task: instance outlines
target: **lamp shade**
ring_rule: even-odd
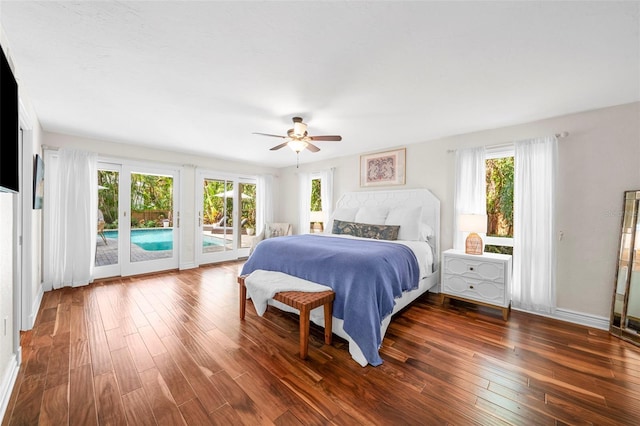
[[[308,146],[308,143],[304,141],[298,140],[292,140],[288,142],[288,145],[294,152],[299,153]]]
[[[487,215],[469,214],[463,214],[459,216],[458,227],[459,231],[465,232],[480,233],[487,233]]]
[[[310,222],[324,222],[324,213],[321,211],[311,211],[310,214]]]

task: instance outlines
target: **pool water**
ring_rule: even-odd
[[[157,228],[153,229],[131,229],[131,242],[146,251],[154,251],[173,250],[173,229],[161,228]],[[203,246],[221,246],[223,243],[216,238],[204,235],[203,238]],[[118,240],[118,230],[105,230],[104,235],[105,233],[106,238]]]

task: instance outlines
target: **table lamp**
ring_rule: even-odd
[[[464,214],[459,216],[458,225],[459,231],[465,232],[469,232],[465,242],[465,253],[470,254],[479,255],[483,255],[483,243],[482,239],[478,233],[487,233],[487,215],[469,214]]]
[[[324,214],[322,211],[311,211],[310,214],[310,220],[313,224],[312,229],[314,233],[319,233],[323,230]]]

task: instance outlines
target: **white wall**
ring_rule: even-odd
[[[43,133],[43,145],[55,147],[69,147],[98,153],[100,156],[114,158],[123,158],[148,162],[184,166],[181,176],[181,209],[180,213],[182,233],[180,260],[181,268],[187,268],[195,265],[195,197],[195,173],[196,167],[202,168],[218,172],[234,174],[238,176],[256,176],[260,174],[276,174],[276,169],[224,159],[199,156],[124,144],[115,142],[90,139],[48,132]]]
[[[19,273],[16,267],[16,252],[19,248],[15,238],[14,226],[17,222],[15,212],[19,210],[19,195],[0,192],[0,355],[0,418],[2,418],[15,380],[20,359],[19,342],[19,329],[22,315],[29,316],[33,312],[20,306],[20,292],[15,287]],[[24,294],[35,295],[41,290],[39,277],[36,276],[40,266],[40,260],[32,258],[31,253],[39,250],[40,244],[39,232],[40,228],[39,213],[30,209],[25,213],[32,218],[29,235],[22,241],[28,254],[21,259],[27,271],[36,271],[33,274],[29,273],[22,284],[24,288]],[[19,67],[13,64],[14,74],[18,82],[20,100],[23,107],[20,112],[21,126],[27,116],[30,128],[27,146],[22,147],[25,152],[25,163],[29,163],[33,153],[38,152],[41,134],[41,128],[34,110],[29,101],[28,90],[21,83]],[[31,199],[32,165],[21,178],[21,196]],[[0,42],[7,57],[12,64],[10,47],[0,25]]]
[[[407,145],[406,185],[398,188],[427,188],[440,198],[442,205],[442,251],[452,247],[454,168],[455,154],[448,151],[463,147],[494,145],[566,131],[571,135],[559,141],[558,230],[563,232],[564,238],[558,242],[558,266],[557,305],[560,310],[582,314],[582,318],[592,316],[596,322],[608,321],[613,291],[620,227],[623,190],[640,189],[640,103],[633,103],[512,126]],[[334,182],[334,203],[345,192],[359,190],[359,156],[349,156],[327,161],[301,165],[299,170],[310,172],[336,166]],[[297,186],[296,167],[280,170],[281,192],[290,195],[280,203],[276,216],[281,220],[297,224]]]

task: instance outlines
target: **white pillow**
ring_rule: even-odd
[[[332,233],[334,219],[336,220],[352,222],[354,221],[358,208],[337,208],[332,214],[328,222],[324,227],[324,233]]]
[[[435,235],[434,232],[433,228],[429,225],[425,223],[421,223],[420,228],[420,240],[422,241],[426,241],[431,238]]]
[[[386,218],[388,214],[389,210],[388,208],[364,207],[360,207],[355,216],[354,221],[358,223],[371,224],[380,225],[384,225]]]
[[[399,225],[400,227],[398,236],[398,240],[416,241],[421,239],[421,225],[422,207],[418,207],[404,208],[395,208],[389,211],[385,221],[385,225]]]

